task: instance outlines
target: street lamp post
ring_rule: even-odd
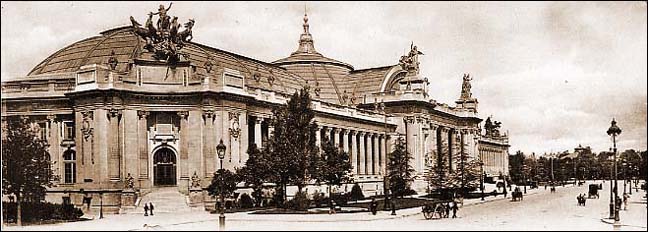
[[[219,228],[224,231],[225,225],[225,206],[223,190],[222,187],[220,191],[220,198],[221,208],[219,218]],[[223,140],[221,139],[220,138],[220,143],[216,146],[217,154],[218,152],[218,157],[220,160],[220,164],[221,176],[223,173],[223,160],[225,157],[226,146],[223,144]],[[225,183],[221,183],[221,187],[222,186]]]
[[[615,201],[618,197],[618,193],[617,172],[617,160],[616,156],[617,152],[616,143],[616,136],[620,134],[623,131],[616,125],[617,123],[614,118],[611,122],[611,125],[607,132],[608,135],[612,136],[613,141],[614,171],[614,197]],[[618,222],[620,220],[619,215],[619,207],[621,206],[617,206],[615,202],[615,206],[614,209],[615,213],[614,218],[615,222]]]
[[[103,192],[98,193],[100,194],[100,214],[99,218],[102,219],[103,217]]]
[[[623,196],[627,195],[626,194],[626,187],[627,183],[626,179],[627,163],[624,157],[622,160],[622,164],[623,180],[623,188],[624,186],[623,192]]]
[[[609,213],[609,218],[612,219],[614,218],[614,209],[613,190],[613,170],[612,165],[613,167],[612,161],[608,156],[608,160],[610,161],[610,174],[609,178],[610,182],[610,194]],[[610,154],[610,157],[613,153],[612,152],[612,148],[610,148],[609,156]]]

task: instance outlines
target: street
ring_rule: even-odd
[[[600,220],[608,215],[609,185],[605,185],[598,199],[588,199],[585,207],[577,206],[576,196],[581,193],[587,193],[587,183],[597,183],[590,181],[582,186],[557,187],[556,193],[552,194],[542,186],[538,189],[529,190],[523,201],[513,202],[500,196],[496,198],[487,198],[485,202],[475,199],[466,200],[465,206],[458,211],[458,218],[449,218],[433,220],[425,220],[418,208],[399,210],[397,216],[392,216],[387,212],[380,212],[375,216],[368,213],[300,215],[253,215],[246,213],[237,213],[227,214],[226,230],[233,230],[641,230],[646,231],[646,210],[645,201],[642,197],[646,192],[635,193],[630,197],[628,209],[620,212],[622,226],[615,227]],[[218,214],[211,214],[201,211],[180,213],[159,213],[151,217],[135,214],[107,215],[105,219],[79,222],[19,227],[9,226],[2,228],[9,230],[93,230],[98,229],[107,230],[218,230]],[[622,181],[620,187],[622,195]]]

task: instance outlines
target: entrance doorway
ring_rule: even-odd
[[[167,148],[161,148],[155,152],[153,159],[154,163],[153,167],[154,175],[154,185],[159,186],[176,186],[176,158],[175,154],[171,149]]]

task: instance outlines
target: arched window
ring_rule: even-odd
[[[73,150],[68,149],[63,153],[64,171],[64,183],[75,183],[76,181],[76,152]]]

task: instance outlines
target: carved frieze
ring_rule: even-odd
[[[82,124],[81,131],[83,135],[84,140],[86,141],[90,140],[89,139],[93,134],[93,129],[91,126],[91,122],[93,119],[93,111],[83,111],[81,112],[82,116]]]

